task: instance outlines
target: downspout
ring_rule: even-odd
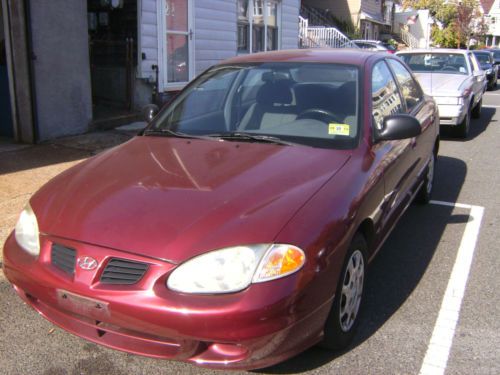
[[[35,69],[34,65],[36,58],[33,48],[32,28],[31,23],[31,0],[25,0],[26,29],[27,33],[26,37],[27,41],[28,62],[29,68],[29,76],[31,95],[32,116],[33,126],[33,131],[34,143],[37,143],[39,139],[38,118],[37,103],[36,98],[37,98]]]
[[[32,64],[28,47],[28,31],[27,6],[26,0],[2,0],[4,12],[4,18],[8,27],[6,35],[6,50],[11,99],[11,105],[13,121],[15,141],[23,143],[36,143],[34,119],[34,109],[32,77],[31,68]]]
[[[17,108],[16,101],[17,100],[16,95],[14,83],[14,78],[12,50],[12,39],[10,21],[10,12],[9,5],[6,0],[1,0],[2,2],[3,17],[5,33],[5,48],[7,71],[9,88],[11,115],[14,139],[15,141],[20,141],[20,132],[18,126]]]

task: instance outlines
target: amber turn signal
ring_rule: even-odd
[[[301,249],[295,246],[291,245],[276,244],[271,246],[262,260],[256,273],[253,282],[261,282],[275,279],[289,275],[299,270],[305,262],[305,254]]]

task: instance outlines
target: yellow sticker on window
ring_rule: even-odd
[[[350,125],[346,124],[331,123],[329,124],[328,133],[330,135],[336,135],[349,136],[350,130]]]

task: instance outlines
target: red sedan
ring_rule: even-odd
[[[4,272],[21,298],[49,320],[72,333],[99,344],[137,354],[184,361],[206,367],[252,369],[276,364],[318,343],[333,349],[346,348],[355,332],[362,303],[366,269],[405,209],[415,199],[425,203],[430,199],[439,140],[436,102],[426,96],[404,63],[388,55],[348,50],[302,50],[258,54],[233,58],[207,70],[165,107],[141,134],[126,143],[87,160],[51,180],[31,198],[4,247]]]

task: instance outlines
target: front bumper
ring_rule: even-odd
[[[440,119],[440,125],[450,125],[455,126],[460,124],[466,116],[468,108],[464,105],[438,104]]]
[[[298,293],[293,286],[298,284],[297,275],[266,283],[255,284],[244,291],[227,295],[195,296],[172,292],[165,287],[165,281],[175,266],[167,262],[58,238],[42,236],[40,256],[36,259],[20,249],[11,233],[4,246],[4,273],[22,299],[47,319],[68,331],[93,342],[126,352],[158,358],[179,360],[206,367],[229,369],[252,369],[266,367],[282,361],[317,343],[321,338],[324,324],[331,305],[331,300],[314,309],[305,307],[297,303]],[[99,281],[107,261],[113,257],[148,263],[148,271],[140,281],[132,285],[105,285]],[[76,267],[72,276],[51,264],[51,247],[54,242],[77,250],[77,257],[89,256],[97,260],[99,265],[95,270],[87,271]]]

